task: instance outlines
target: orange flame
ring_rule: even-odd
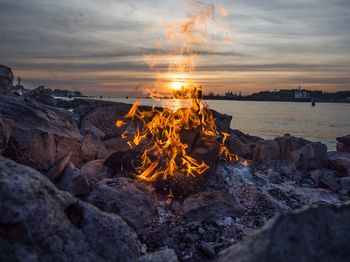
[[[157,79],[153,86],[143,89],[151,98],[158,98],[170,93],[171,98],[184,99],[192,99],[191,107],[174,110],[164,108],[160,109],[154,107],[150,110],[139,110],[140,101],[138,99],[124,118],[130,118],[139,124],[128,143],[129,147],[141,149],[139,155],[133,162],[137,178],[144,181],[154,182],[159,179],[166,180],[173,176],[178,175],[187,177],[201,175],[209,169],[209,164],[202,160],[194,153],[199,151],[210,152],[212,148],[218,149],[218,153],[229,161],[234,161],[238,159],[236,155],[230,153],[225,144],[230,134],[217,131],[212,112],[205,103],[201,101],[202,88],[192,76],[195,69],[195,61],[203,47],[212,48],[208,43],[208,37],[211,32],[209,25],[215,22],[215,8],[213,4],[195,0],[190,2],[192,10],[184,21],[169,23],[163,23],[167,44],[170,49],[168,53],[163,51],[156,54],[145,54],[144,59],[151,69],[155,69],[167,61],[168,65],[166,73],[158,71]],[[218,13],[227,17],[228,13],[224,8],[220,8]],[[165,45],[158,38],[155,45],[162,49]],[[125,121],[119,120],[115,123],[118,128],[124,126]],[[121,134],[123,138],[130,137],[130,133],[125,132]],[[225,39],[229,40],[233,36],[225,34]],[[198,140],[202,142],[201,147],[197,146]],[[186,138],[186,132],[189,137]]]

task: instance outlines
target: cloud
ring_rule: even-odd
[[[1,62],[12,67],[17,75],[21,74],[25,84],[31,88],[44,83],[48,86],[72,89],[79,88],[84,92],[112,92],[115,86],[115,93],[135,92],[135,86],[149,83],[155,76],[143,61],[142,57],[144,53],[163,55],[160,50],[155,49],[155,41],[164,37],[158,22],[162,19],[179,19],[185,6],[177,1],[166,0],[162,1],[146,0],[142,1],[88,0],[73,0],[68,2],[63,0],[38,0],[24,1],[0,0],[0,52]],[[224,7],[228,14],[225,18],[226,24],[232,31],[233,44],[222,43],[218,37],[212,37],[214,51],[206,47],[196,50],[200,56],[196,69],[201,81],[207,85],[207,89],[222,93],[235,84],[252,92],[269,88],[268,83],[275,87],[279,85],[283,88],[301,83],[313,88],[349,90],[350,60],[350,17],[348,13],[350,2],[346,0],[297,0],[293,1],[281,0],[258,0],[244,1],[216,0],[217,8]],[[163,64],[157,68],[164,71],[167,66]]]

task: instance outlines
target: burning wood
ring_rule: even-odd
[[[203,175],[211,166],[216,164],[211,161],[221,156],[231,162],[237,160],[237,156],[229,152],[225,144],[228,134],[217,130],[211,110],[197,96],[192,99],[192,104],[190,108],[181,108],[175,111],[164,108],[163,109],[153,108],[148,111],[142,111],[138,109],[140,101],[136,102],[125,117],[127,119],[137,120],[140,124],[134,134],[124,133],[121,135],[128,138],[128,144],[131,149],[136,149],[139,153],[137,157],[132,162],[135,172],[135,177],[140,180],[151,182],[157,182],[162,181],[166,191],[170,190],[170,185],[180,181],[179,180]],[[121,120],[117,120],[116,124],[119,128],[121,122],[126,123]]]

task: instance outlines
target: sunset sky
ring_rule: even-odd
[[[160,0],[16,0],[0,0],[0,63],[11,67],[16,76],[22,76],[24,86],[31,89],[41,85],[51,88],[78,90],[88,94],[100,94],[114,96],[139,95],[140,86],[152,85],[158,74],[145,63],[143,56],[167,52],[167,41],[161,22],[182,22],[188,12],[188,1]],[[257,91],[294,88],[300,84],[307,89],[318,89],[326,91],[350,90],[350,0],[222,0],[213,2],[215,9],[214,23],[204,45],[198,46],[195,71],[191,75],[204,86],[206,92],[224,93],[229,90],[240,91],[246,95]],[[223,41],[222,32],[231,32],[233,41]],[[162,71],[167,65],[160,65]],[[202,1],[209,5],[211,1]]]

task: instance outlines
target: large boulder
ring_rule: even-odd
[[[25,93],[25,96],[33,99],[40,103],[55,107],[57,104],[55,99],[53,96],[53,92],[51,89],[47,89],[43,86],[40,86],[36,88]]]
[[[271,221],[259,232],[249,237],[245,241],[232,246],[221,253],[218,262],[234,261],[238,262],[269,261],[348,261],[350,256],[350,249],[348,248],[350,244],[349,233],[350,235],[350,203],[339,206],[334,206],[312,207],[301,210],[291,214],[282,214],[278,215]]]
[[[8,67],[4,65],[0,65],[0,94],[10,95],[11,93],[11,88],[13,84],[14,78],[13,72],[12,72],[11,68]]]
[[[12,133],[7,146],[5,150],[4,155],[20,163],[31,166],[40,170],[48,170],[56,160],[70,152],[74,152],[73,158],[80,159],[80,142],[82,138],[79,131],[76,121],[69,112],[59,109],[40,104],[33,100],[28,98],[18,98],[0,95],[0,112],[2,116],[13,121]]]
[[[327,146],[319,142],[313,142],[300,138],[294,137],[288,134],[287,134],[282,137],[274,139],[280,144],[280,156],[282,160],[288,163],[292,163],[296,165],[299,170],[303,170],[318,169],[322,167],[325,163],[325,159],[327,152]]]
[[[92,190],[87,199],[88,202],[98,207],[103,211],[118,214],[124,219],[136,230],[140,231],[143,227],[151,224],[155,218],[158,201],[157,197],[152,186],[143,182],[132,179],[121,177],[110,179],[102,179]]]
[[[141,247],[136,235],[119,216],[105,213],[90,205],[77,199],[69,194],[58,190],[48,179],[33,169],[17,164],[0,156],[0,188],[1,196],[0,207],[1,211],[0,222],[0,258],[4,261],[135,261],[141,255]]]

